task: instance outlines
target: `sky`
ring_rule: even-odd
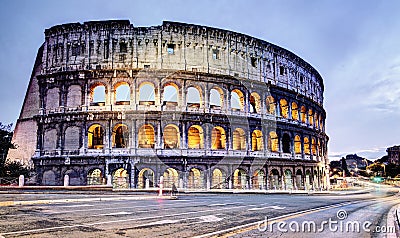
[[[376,159],[386,154],[386,148],[400,143],[400,1],[394,0],[377,1],[373,0],[291,0],[242,0],[179,1],[165,0],[128,1],[116,0],[112,1],[92,0],[86,1],[2,0],[0,11],[0,122],[15,124],[20,112],[38,48],[44,41],[44,30],[58,24],[95,20],[128,19],[136,26],[146,26],[161,25],[163,20],[174,21],[210,26],[240,32],[276,44],[293,52],[315,67],[324,79],[324,107],[327,112],[326,131],[330,139],[328,144],[329,158],[333,160],[338,159],[347,154],[356,154],[371,159]]]

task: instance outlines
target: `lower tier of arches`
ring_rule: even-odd
[[[105,156],[103,157],[68,157],[64,158],[56,157],[52,158],[48,157],[34,158],[34,162],[37,174],[37,184],[42,185],[66,185],[75,186],[108,185],[120,189],[150,189],[160,187],[161,183],[164,188],[170,188],[174,185],[179,188],[186,189],[250,189],[273,190],[313,190],[325,189],[329,188],[327,166],[322,162],[299,160],[244,158],[240,160],[236,158],[196,158],[190,157],[170,158],[158,158],[122,157]]]

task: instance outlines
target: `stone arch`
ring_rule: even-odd
[[[243,189],[247,188],[247,173],[244,169],[240,168],[239,168],[235,170],[233,176],[233,185],[235,189]]]
[[[172,124],[168,124],[168,125],[164,127],[163,135],[164,143],[164,149],[176,149],[180,147],[180,136],[179,129],[176,125]]]
[[[212,129],[211,138],[211,149],[215,150],[220,149],[225,149],[226,147],[226,136],[225,131],[222,127],[218,126],[217,126]]]
[[[230,105],[232,110],[243,111],[244,111],[245,102],[244,101],[244,94],[241,90],[237,89],[233,89],[231,92],[231,105]]]
[[[90,105],[93,106],[104,106],[106,101],[106,96],[107,90],[106,85],[100,82],[95,82],[97,83],[92,84],[90,88]]]
[[[127,125],[120,123],[119,123],[115,125],[112,131],[112,144],[113,148],[128,148],[129,146],[129,130]]]
[[[252,188],[257,189],[263,189],[265,186],[265,174],[263,170],[262,169],[258,169],[253,173],[252,180]]]
[[[292,102],[291,109],[292,115],[292,119],[298,121],[299,119],[299,111],[298,106],[296,102]]]
[[[262,151],[263,149],[263,135],[261,130],[254,130],[252,133],[252,151]]]
[[[46,130],[45,131],[43,139],[43,150],[48,151],[53,151],[57,148],[58,134],[57,130],[54,128],[50,128]]]
[[[311,147],[312,155],[315,156],[317,155],[317,145],[316,140],[313,136],[311,139]]]
[[[270,114],[275,115],[276,113],[276,104],[275,100],[273,96],[269,95],[268,97],[267,95],[266,102],[267,112]]]
[[[155,134],[154,127],[150,124],[144,124],[139,128],[138,139],[138,147],[141,148],[154,148],[155,144]]]
[[[308,123],[311,125],[315,124],[314,123],[314,117],[313,110],[310,108],[308,112]]]
[[[48,170],[43,173],[42,184],[45,185],[57,185],[56,178],[56,176],[53,170]]]
[[[298,189],[301,189],[303,186],[303,174],[301,169],[297,169],[296,174],[296,182],[295,184]]]
[[[214,86],[210,91],[210,100],[209,98],[210,104],[210,108],[213,109],[223,109],[224,107],[224,94],[223,90],[219,87]]]
[[[268,143],[268,147],[269,151],[274,152],[279,152],[279,142],[277,133],[275,131],[271,131],[269,132]]]
[[[306,155],[310,155],[310,144],[309,137],[307,136],[305,136],[303,140],[304,140],[304,152]]]
[[[70,126],[66,128],[65,133],[64,146],[64,150],[70,151],[77,150],[80,148],[80,142],[81,128],[77,126]]]
[[[78,185],[82,185],[80,174],[79,172],[78,172],[74,169],[71,169],[67,170],[64,174],[64,175],[68,175],[69,177],[69,185],[74,186]]]
[[[218,168],[215,168],[212,173],[212,183],[211,188],[215,188],[220,189],[226,188],[226,173],[224,173],[224,171]]]
[[[289,107],[288,103],[286,99],[280,99],[280,104],[279,102],[280,109],[280,113],[281,117],[285,118],[289,118]]]
[[[82,105],[82,89],[80,85],[76,85],[70,85],[68,89],[67,97],[67,101],[66,106],[69,107],[78,107]]]
[[[54,87],[47,90],[46,99],[46,109],[49,110],[55,109],[59,107],[60,105],[60,91],[58,87]]]
[[[88,149],[103,149],[104,147],[104,131],[103,127],[99,124],[92,124],[88,129]]]
[[[180,101],[179,93],[179,88],[176,83],[171,82],[167,82],[169,83],[164,84],[162,97],[163,103],[163,105],[170,106],[178,106]]]
[[[260,113],[261,111],[261,99],[258,93],[256,92],[252,92],[250,96],[250,112],[255,113]]]
[[[286,169],[284,172],[284,180],[285,186],[283,187],[289,190],[292,190],[293,188],[293,184],[292,171],[290,169]]]
[[[123,188],[121,189],[129,188],[129,175],[127,170],[123,168],[119,168],[115,170],[112,175],[113,177],[113,188]]]
[[[139,101],[139,105],[155,105],[155,87],[153,83],[149,82],[142,82],[139,87],[139,95],[138,99]]]
[[[294,144],[294,150],[295,154],[301,154],[302,152],[301,143],[302,143],[301,139],[299,135],[295,135]]]
[[[300,111],[301,121],[302,123],[306,123],[307,121],[307,110],[305,106],[302,106]]]
[[[202,95],[200,87],[194,85],[187,88],[187,94],[186,99],[187,103],[187,107],[192,108],[199,108],[203,107],[203,95]]]
[[[173,183],[176,187],[178,185],[179,175],[177,171],[173,168],[168,168],[164,171],[163,176],[163,183],[165,188],[171,188]]]
[[[279,172],[277,169],[272,169],[270,172],[270,178],[271,188],[276,189],[278,189],[280,187],[280,183]]]
[[[245,131],[241,128],[236,128],[233,132],[233,141],[232,146],[233,150],[246,150],[246,138]]]
[[[287,133],[283,133],[282,140],[282,152],[285,153],[291,153],[291,139],[289,134]]]
[[[188,130],[188,148],[191,149],[203,149],[204,147],[204,137],[203,128],[199,125],[192,125]]]
[[[103,172],[98,168],[94,168],[90,170],[89,170],[87,174],[87,185],[100,185],[104,184],[104,180]]]
[[[152,187],[156,184],[155,181],[154,171],[152,169],[148,168],[144,168],[140,170],[138,176],[138,188],[142,189],[146,188],[147,189]]]
[[[126,82],[118,82],[118,83],[114,85],[115,91],[115,95],[114,93],[115,99],[115,104],[118,105],[130,105],[131,96],[131,92],[130,85]]]
[[[192,168],[189,170],[188,181],[188,186],[186,186],[190,189],[197,189],[205,187],[203,186],[204,180],[203,182],[204,172],[197,168]]]

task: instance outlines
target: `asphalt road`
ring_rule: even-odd
[[[344,237],[386,237],[387,233],[377,232],[375,228],[381,228],[387,226],[387,216],[389,209],[400,202],[400,198],[395,191],[381,188],[369,194],[338,196],[280,195],[276,194],[263,195],[247,194],[214,194],[182,195],[176,200],[151,199],[147,200],[129,200],[139,195],[81,194],[66,194],[62,193],[40,194],[0,194],[0,202],[11,198],[29,201],[34,201],[46,199],[60,201],[56,203],[31,205],[6,206],[0,207],[0,236],[7,237],[161,237],[209,237],[213,236],[238,237]],[[345,228],[348,221],[362,225],[371,223],[366,230],[362,226],[359,231],[346,232],[346,228],[339,229],[340,222]],[[303,221],[316,224],[316,231],[301,228]],[[336,221],[338,228],[332,231]],[[72,202],[60,199],[75,199]],[[279,221],[283,224],[278,226]]]

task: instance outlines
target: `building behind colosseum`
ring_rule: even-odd
[[[176,186],[189,189],[205,188],[210,189],[230,188],[251,189],[325,189],[328,184],[327,137],[325,133],[325,123],[326,113],[323,107],[323,80],[319,73],[309,64],[291,52],[268,42],[235,32],[203,26],[173,22],[165,22],[160,26],[136,27],[127,20],[112,20],[65,24],[52,27],[45,31],[45,41],[39,49],[19,119],[16,125],[13,141],[19,148],[11,151],[7,157],[33,163],[37,173],[37,183],[44,185],[63,185],[65,175],[69,176],[69,185],[88,185],[111,184],[116,188],[149,188],[158,186],[159,179],[163,175],[165,187]]]

